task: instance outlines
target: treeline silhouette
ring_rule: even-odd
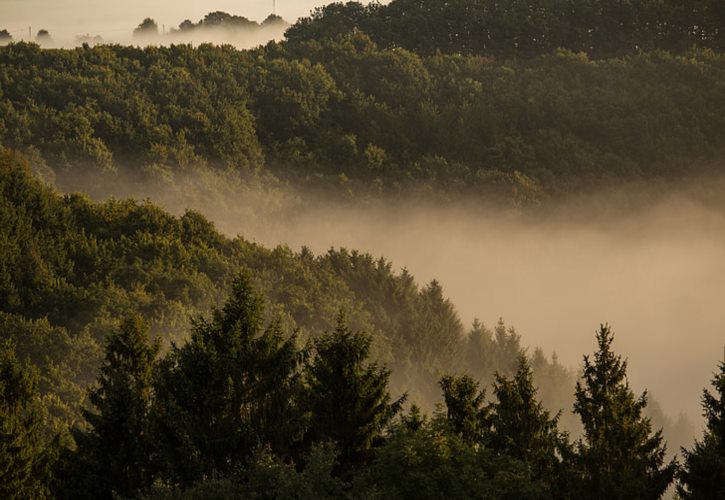
[[[358,2],[337,2],[315,9],[311,16],[301,19],[287,31],[286,38],[291,42],[331,39],[357,31],[365,32],[382,48],[402,47],[420,54],[450,53],[492,55],[499,57],[528,57],[561,48],[586,53],[594,57],[609,57],[651,50],[683,51],[693,46],[722,50],[725,46],[725,7],[720,0],[578,0],[574,2],[567,0],[394,0],[384,5],[374,2],[364,5]]]
[[[0,491],[12,498],[253,498],[660,498],[679,470],[676,461],[665,462],[662,436],[643,415],[648,395],[636,396],[627,384],[625,363],[612,349],[613,333],[605,324],[597,332],[598,348],[593,357],[585,356],[583,373],[576,387],[574,410],[585,425],[583,436],[572,443],[538,400],[527,358],[521,355],[514,377],[496,376],[491,401],[470,376],[445,376],[439,380],[444,402],[432,416],[423,415],[415,405],[402,412],[405,395],[393,398],[388,390],[389,370],[369,361],[371,336],[350,330],[341,316],[334,330],[297,349],[294,336],[285,336],[279,321],[264,322],[263,301],[244,275],[235,280],[229,300],[209,318],[196,320],[189,340],[159,358],[159,344],[151,342],[139,316],[129,316],[107,339],[100,377],[89,395],[94,409],[83,412],[87,426],[74,429],[75,447],[62,446],[58,437],[43,436],[44,410],[37,393],[37,373],[18,364],[10,342],[0,348],[0,418],[3,425],[0,460],[4,473]],[[704,392],[703,404],[709,422],[704,439],[686,453],[677,488],[684,498],[720,498],[725,490],[722,422],[725,417],[725,366],[723,362],[713,382],[716,393]]]

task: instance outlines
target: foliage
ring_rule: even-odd
[[[464,375],[458,378],[450,376],[444,376],[440,382],[446,408],[446,419],[451,428],[451,432],[463,440],[472,444],[482,444],[487,442],[491,424],[489,410],[485,405],[485,391],[479,391],[479,385],[469,376]]]
[[[379,443],[388,425],[398,412],[404,400],[405,395],[392,402],[388,389],[389,370],[368,361],[372,338],[361,332],[351,332],[341,317],[334,331],[315,340],[313,356],[305,371],[308,407],[311,417],[306,439],[316,442],[332,441],[339,446],[342,471],[347,475],[351,468],[367,463],[370,459],[372,449]]]
[[[31,154],[55,176],[62,189],[87,188],[104,197],[116,193],[119,184],[144,182],[205,167],[235,174],[246,181],[258,178],[305,187],[321,197],[371,196],[408,194],[445,199],[471,198],[495,206],[519,211],[535,207],[560,194],[637,181],[671,180],[701,174],[720,166],[725,110],[722,88],[724,64],[721,54],[703,48],[683,53],[644,51],[603,60],[567,50],[547,50],[534,58],[494,59],[474,55],[421,54],[400,48],[379,48],[366,34],[354,33],[341,38],[275,43],[249,51],[208,45],[135,48],[112,45],[48,51],[31,44],[16,43],[0,49],[0,144]]]
[[[150,36],[158,34],[158,25],[153,19],[149,18],[145,18],[138,26],[133,32],[134,36]]]
[[[662,430],[652,433],[650,420],[641,414],[647,404],[647,392],[637,398],[629,387],[626,377],[627,363],[611,350],[613,335],[609,325],[602,325],[596,336],[599,347],[592,360],[585,354],[582,379],[577,382],[574,410],[581,418],[584,428],[584,437],[577,442],[576,458],[580,471],[576,479],[579,495],[592,498],[660,498],[672,481],[676,468],[674,461],[664,465],[666,447],[662,442]]]
[[[201,479],[227,474],[246,461],[257,445],[272,445],[275,452],[284,456],[300,437],[300,416],[296,406],[299,378],[297,372],[297,354],[294,337],[285,339],[278,321],[263,327],[263,300],[254,289],[249,278],[242,275],[235,280],[230,298],[221,310],[214,310],[211,320],[199,319],[195,321],[190,340],[183,346],[173,348],[160,365],[153,416],[154,433],[157,437],[157,454],[155,460],[163,478],[170,483],[188,486]]]
[[[683,499],[725,498],[725,361],[718,365],[720,370],[711,381],[716,392],[710,393],[707,389],[703,390],[702,405],[706,423],[706,430],[702,439],[695,442],[691,450],[682,449],[684,462],[679,475],[678,493]]]
[[[45,435],[45,411],[38,394],[38,374],[33,368],[23,367],[16,358],[12,342],[6,341],[0,344],[0,478],[0,497],[11,499],[34,498],[51,498],[48,486],[50,475],[49,467],[52,462],[56,444],[49,443]]]
[[[107,338],[104,361],[101,366],[98,385],[89,391],[89,400],[95,411],[85,411],[84,415],[89,427],[88,431],[75,430],[76,452],[66,454],[61,465],[61,474],[65,477],[57,496],[68,498],[111,498],[115,495],[129,497],[149,486],[152,466],[148,458],[153,447],[149,436],[149,413],[152,397],[152,375],[159,346],[159,342],[149,343],[147,328],[140,317],[131,315]]]
[[[383,47],[402,47],[419,53],[432,54],[436,53],[493,54],[503,57],[515,56],[524,57],[561,48],[599,55],[628,53],[640,50],[688,48],[693,45],[723,49],[725,41],[721,28],[725,23],[725,8],[715,0],[700,0],[695,2],[634,0],[627,2],[603,2],[596,0],[580,0],[574,5],[564,0],[527,2],[519,0],[394,0],[384,5],[373,3],[366,5],[353,1],[334,3],[315,9],[309,17],[301,19],[287,31],[286,36],[293,43],[334,37],[361,30]]]
[[[570,456],[568,437],[559,431],[558,426],[559,415],[551,417],[541,402],[537,400],[531,367],[526,357],[521,354],[517,372],[511,380],[497,374],[493,389],[496,399],[491,405],[493,430],[490,440],[491,447],[528,464],[534,478],[546,484],[551,491],[556,492],[566,467],[562,460]]]

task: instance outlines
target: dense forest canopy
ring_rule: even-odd
[[[463,202],[495,214],[537,214],[563,200],[626,187],[700,185],[720,204],[725,130],[724,6],[720,0],[586,0],[582,1],[394,0],[386,4],[333,3],[290,26],[284,40],[242,50],[223,44],[152,46],[97,45],[93,38],[76,49],[45,49],[35,43],[13,43],[6,29],[0,35],[0,148],[0,497],[22,498],[659,498],[672,487],[684,498],[719,498],[725,491],[724,442],[725,362],[702,397],[706,430],[692,445],[689,422],[669,420],[649,394],[630,387],[627,361],[615,352],[613,330],[605,323],[596,331],[596,346],[577,373],[538,349],[526,349],[517,330],[503,322],[465,325],[438,280],[423,284],[385,259],[352,249],[268,248],[241,235],[225,236],[204,214],[188,209],[174,216],[153,201],[114,197],[134,185],[162,186],[173,194],[179,183],[211,178],[251,204],[275,204],[287,187],[321,201],[411,198]],[[277,15],[261,23],[218,11],[166,33],[148,16],[133,31],[136,40],[288,28]],[[37,41],[49,44],[51,32],[40,30]],[[683,444],[681,466],[673,456]],[[80,185],[92,195],[73,192]]]
[[[366,35],[356,34],[332,41],[312,41],[294,45],[274,43],[254,51],[238,51],[230,47],[185,46],[137,48],[117,46],[86,47],[73,50],[42,50],[33,45],[16,44],[0,49],[0,140],[8,147],[25,151],[41,169],[45,165],[58,173],[57,182],[106,172],[106,184],[122,172],[141,181],[204,165],[268,177],[337,194],[434,192],[439,198],[466,197],[508,207],[536,206],[559,195],[632,182],[679,181],[721,169],[725,113],[724,64],[721,54],[700,49],[679,56],[655,51],[613,59],[588,59],[586,55],[562,51],[529,59],[496,61],[478,56],[442,55],[423,56],[403,49],[379,49]]]
[[[561,48],[584,52],[596,57],[611,56],[656,49],[680,51],[694,45],[722,50],[724,41],[725,8],[719,0],[628,0],[580,0],[573,2],[566,0],[393,0],[385,5],[375,2],[366,5],[353,1],[332,3],[314,10],[311,15],[298,21],[285,35],[292,43],[336,37],[358,31],[366,33],[382,48],[401,47],[421,54],[454,53],[528,57]]]

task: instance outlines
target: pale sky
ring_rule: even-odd
[[[273,0],[122,0],[0,0],[0,28],[9,30],[16,41],[27,38],[29,26],[33,35],[40,29],[47,29],[53,37],[70,38],[80,34],[100,35],[105,39],[120,38],[129,33],[146,17],[154,18],[159,26],[176,27],[186,18],[196,22],[211,11],[223,11],[261,22],[272,12]],[[331,2],[323,0],[276,0],[278,15],[293,23],[298,17],[307,15],[315,7]]]

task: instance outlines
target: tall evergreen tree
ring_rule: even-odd
[[[696,441],[692,450],[682,449],[684,461],[679,477],[678,492],[683,499],[725,499],[725,362],[721,362],[719,366],[720,371],[713,379],[712,383],[716,394],[710,393],[706,388],[703,392],[702,404],[707,426],[702,441]]]
[[[519,358],[519,367],[513,378],[508,379],[496,373],[493,391],[496,398],[492,405],[492,422],[494,430],[491,436],[490,447],[528,464],[532,469],[534,478],[543,481],[553,487],[562,468],[561,458],[567,455],[568,447],[566,435],[561,433],[557,428],[559,416],[550,417],[549,413],[536,397],[537,390],[534,386],[532,370],[526,357],[523,353]]]
[[[489,410],[485,403],[485,390],[479,390],[479,385],[468,374],[460,377],[444,376],[440,381],[446,407],[446,419],[453,433],[467,443],[472,444],[485,442],[490,428],[490,419]]]
[[[67,489],[59,495],[77,498],[111,498],[117,495],[129,497],[139,493],[151,484],[151,443],[149,433],[149,412],[151,407],[153,372],[156,358],[159,351],[159,342],[150,342],[146,325],[138,315],[131,315],[124,319],[119,328],[109,336],[97,386],[89,392],[89,399],[96,411],[85,411],[84,415],[89,425],[89,431],[76,431],[77,452],[70,456],[67,473],[73,479],[65,482]]]
[[[626,375],[627,363],[612,351],[613,333],[608,325],[602,325],[596,336],[599,347],[592,361],[589,356],[584,356],[584,367],[581,381],[577,381],[574,410],[580,417],[584,428],[584,436],[577,444],[577,458],[578,472],[576,483],[578,488],[573,496],[600,499],[633,498],[660,498],[672,481],[676,467],[674,460],[664,465],[666,447],[662,441],[662,431],[652,432],[650,420],[642,414],[647,404],[647,392],[636,398],[629,386]]]
[[[36,370],[22,367],[15,356],[14,347],[11,342],[5,342],[0,345],[0,497],[5,499],[48,498],[49,463],[53,455],[54,446],[49,444],[44,437],[45,412],[37,393],[38,376]]]
[[[214,311],[211,321],[200,319],[194,323],[190,341],[180,348],[174,348],[167,358],[162,361],[157,382],[157,398],[153,418],[155,438],[158,442],[156,459],[162,469],[160,477],[173,484],[189,485],[204,478],[224,475],[245,462],[260,445],[270,445],[273,451],[284,456],[301,437],[301,418],[296,409],[296,392],[299,388],[298,357],[294,336],[286,339],[277,321],[263,329],[264,313],[263,301],[247,276],[241,275],[234,282],[231,296],[222,309]]]
[[[399,411],[405,396],[391,402],[388,386],[390,371],[368,360],[372,338],[363,332],[351,332],[341,317],[335,330],[314,341],[314,354],[306,369],[306,379],[308,386],[308,406],[311,416],[308,437],[311,442],[335,441],[340,449],[340,463],[343,475],[349,473],[352,467],[365,463],[369,460],[371,450],[382,437],[386,427]]]

